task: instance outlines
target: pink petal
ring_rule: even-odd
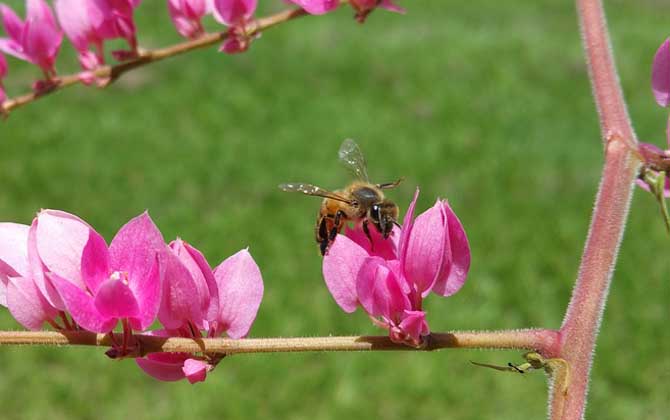
[[[64,31],[77,50],[81,52],[87,50],[90,36],[95,30],[91,21],[88,9],[88,4],[96,2],[77,0],[55,0],[54,5],[57,16],[61,26]]]
[[[112,271],[124,271],[128,273],[130,287],[134,289],[133,283],[147,278],[156,260],[156,255],[165,252],[165,244],[162,236],[146,211],[140,215],[132,219],[121,228],[112,241],[109,248],[110,260],[110,267]]]
[[[7,64],[5,57],[0,52],[0,79],[1,79],[5,77],[7,74],[8,67]],[[2,86],[2,81],[0,80],[0,86]]]
[[[658,49],[653,60],[652,71],[652,90],[657,103],[662,107],[666,107],[670,105],[670,38],[667,38]]]
[[[323,259],[322,271],[328,289],[338,305],[347,313],[351,313],[355,311],[358,303],[358,295],[356,289],[356,280],[361,267],[368,256],[367,252],[348,237],[343,235],[338,235]]]
[[[55,210],[43,210],[38,214],[36,236],[38,254],[47,271],[53,272],[70,281],[80,288],[85,288],[81,275],[81,263],[83,250],[89,240],[89,235],[100,236],[88,224],[76,216],[66,212]]]
[[[244,249],[224,260],[214,271],[214,277],[217,283],[219,294],[219,303],[220,307],[219,316],[220,325],[216,330],[225,331],[230,338],[241,338],[246,336],[255,318],[262,299],[264,287],[260,270],[248,251]]]
[[[23,326],[31,330],[40,330],[44,322],[55,317],[58,312],[43,297],[39,290],[31,279],[26,277],[10,277],[7,289],[7,305],[10,312],[15,319]]]
[[[369,314],[373,316],[383,316],[390,319],[395,318],[396,314],[401,313],[406,309],[411,309],[410,301],[404,293],[398,280],[392,269],[387,265],[385,261],[377,257],[368,257],[364,262],[358,274],[357,283],[357,291],[360,303]]]
[[[411,234],[414,221],[413,220],[416,203],[419,193],[419,188],[417,187],[415,194],[407,210],[403,219],[403,225],[401,231],[401,235],[398,244],[398,250],[397,252],[401,267],[405,267],[405,262],[408,246],[409,239]]]
[[[359,224],[355,229],[351,229],[347,226],[345,230],[345,235],[366,251],[370,256],[378,256],[387,260],[397,259],[396,247],[401,233],[400,229],[394,226],[393,230],[390,236],[386,239],[374,228],[369,229],[370,235],[372,239],[372,243],[365,234],[362,228]]]
[[[446,265],[444,266],[445,270],[439,274],[439,278],[433,288],[433,292],[443,296],[449,296],[457,292],[464,285],[470,267],[471,255],[468,240],[462,225],[460,221],[455,214],[446,201],[442,202],[445,211],[448,223],[449,241],[449,245],[451,249],[451,265],[448,270]]]
[[[165,272],[163,284],[163,290],[158,317],[163,326],[168,329],[177,329],[184,325],[187,321],[191,321],[200,329],[204,329],[203,322],[204,315],[203,313],[197,286],[188,269],[172,251],[165,254]]]
[[[401,331],[403,332],[417,344],[421,342],[421,337],[429,334],[430,332],[425,316],[425,312],[421,311],[412,311],[406,310],[403,315],[403,319],[398,326]]]
[[[109,255],[105,239],[92,229],[90,229],[88,240],[82,252],[81,261],[81,274],[86,287],[91,293],[96,294],[101,284],[108,279],[110,274],[109,259]]]
[[[55,274],[50,274],[50,279],[53,284],[58,290],[68,311],[77,324],[88,331],[99,333],[106,333],[112,330],[117,322],[117,318],[109,318],[102,315],[97,308],[93,298],[85,292],[67,280],[62,278]]]
[[[2,19],[2,23],[6,33],[10,38],[16,42],[20,42],[22,35],[24,27],[24,23],[15,13],[12,9],[4,4],[0,4],[0,14]]]
[[[25,54],[29,57],[31,62],[40,66],[46,71],[50,71],[52,69],[62,41],[62,34],[56,23],[50,8],[44,0],[27,0],[27,17],[23,35],[22,44]]]
[[[0,39],[0,51],[15,57],[22,60],[30,61],[27,55],[24,53],[23,48],[19,43],[10,39]]]
[[[147,276],[130,283],[129,286],[138,302],[140,313],[138,317],[130,319],[130,323],[133,329],[143,331],[147,329],[154,321],[158,313],[161,299],[163,270],[159,261],[159,257],[157,256],[151,270]]]
[[[208,371],[211,370],[211,367],[212,366],[201,360],[194,359],[188,358],[184,363],[182,369],[185,375],[187,380],[192,384],[204,381],[206,377]]]
[[[304,9],[308,13],[314,15],[319,15],[327,13],[335,9],[339,6],[339,0],[288,0],[291,2],[299,6]]]
[[[32,223],[28,233],[28,252],[29,274],[44,297],[50,304],[60,310],[66,310],[65,305],[59,293],[54,287],[50,279],[45,276],[45,267],[39,255],[37,238],[38,218],[36,217]]]
[[[9,277],[18,277],[27,275],[29,273],[27,252],[27,241],[29,226],[12,223],[0,223],[0,305],[7,306],[6,294]]]
[[[101,284],[94,298],[95,306],[100,315],[107,318],[135,318],[139,316],[139,308],[138,303],[133,293],[125,281],[121,278],[112,277]]]
[[[407,279],[415,285],[417,291],[425,297],[431,290],[441,270],[443,263],[448,263],[448,259],[445,262],[445,246],[447,250],[447,259],[448,257],[448,236],[446,215],[439,200],[434,206],[416,218],[411,233],[406,244],[405,264],[401,267]]]
[[[0,275],[13,276],[25,276],[29,273],[27,249],[29,226],[21,224],[11,223],[0,223]]]
[[[217,284],[212,270],[209,264],[201,252],[186,242],[182,242],[185,250],[188,252],[189,259],[185,255],[181,258],[181,253],[179,254],[182,261],[191,273],[198,286],[199,293],[206,293],[208,296],[201,296],[201,303],[208,306],[203,306],[203,310],[206,314],[206,320],[215,320],[218,314],[219,306],[219,296]],[[201,290],[201,285],[200,274],[203,277],[208,290]],[[198,269],[192,265],[191,260],[194,262]]]
[[[390,0],[382,0],[379,4],[378,8],[379,7],[393,12],[404,14],[406,11],[405,9],[395,4]]]
[[[144,372],[158,380],[165,381],[177,381],[182,379],[186,376],[183,370],[184,363],[191,355],[187,353],[152,353],[143,358],[136,358],[135,360],[138,365]]]
[[[256,0],[213,0],[213,14],[216,20],[223,24],[228,26],[239,25],[250,19],[256,10],[257,2]]]

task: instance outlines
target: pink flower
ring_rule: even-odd
[[[670,38],[664,41],[658,49],[653,60],[652,71],[652,91],[658,104],[663,107],[668,107],[670,104]]]
[[[308,13],[314,15],[319,15],[324,14],[336,9],[339,6],[340,2],[339,0],[288,0],[304,9]]]
[[[0,305],[7,306],[13,317],[26,328],[33,330],[39,330],[45,321],[52,321],[57,314],[57,310],[46,301],[30,276],[28,257],[28,244],[29,226],[12,223],[0,223]]]
[[[396,231],[388,241],[377,235],[372,237],[372,244],[365,244],[360,227],[353,231],[347,231],[347,237],[340,234],[323,260],[323,274],[329,290],[340,307],[347,312],[353,312],[359,304],[375,319],[375,323],[388,329],[392,340],[418,346],[422,341],[421,337],[428,334],[429,330],[422,307],[422,301],[431,291],[442,296],[450,296],[459,290],[465,282],[470,264],[470,252],[467,238],[459,220],[445,201],[438,200],[435,205],[414,220],[413,215],[418,194],[418,190],[406,213],[402,229]]]
[[[102,333],[111,331],[119,320],[127,321],[133,330],[145,331],[152,323],[158,312],[161,294],[162,268],[160,262],[167,251],[160,232],[146,212],[134,218],[121,228],[108,248],[104,240],[100,235],[77,217],[61,213],[55,215],[47,232],[40,234],[39,229],[36,237],[38,254],[45,271],[45,288],[55,306],[63,305],[71,315],[78,325],[89,331]],[[61,302],[53,301],[55,297],[50,294],[49,283],[57,292]],[[59,237],[55,236],[59,222],[63,231]],[[43,222],[38,218],[38,228]],[[86,239],[82,249],[83,235]]]
[[[62,40],[62,34],[48,5],[44,0],[27,0],[27,9],[25,22],[20,19],[11,8],[4,4],[0,4],[0,13],[5,31],[10,38],[0,38],[0,51],[4,52],[41,67],[48,79],[53,78],[56,73],[54,66],[56,57],[59,51]]]
[[[6,76],[7,72],[7,65],[6,60],[3,54],[1,52],[0,55],[0,113],[2,109],[2,104],[6,97],[4,90],[3,84],[2,83],[2,79]]]
[[[246,26],[250,21],[256,9],[257,4],[257,0],[213,0],[213,14],[216,20],[225,25],[229,26],[228,36],[222,45],[219,50],[231,54],[246,51],[253,37],[246,33]]]
[[[247,250],[243,250],[226,259],[212,272],[204,258],[196,249],[178,239],[170,245],[175,257],[166,269],[166,284],[164,290],[169,296],[164,295],[163,300],[175,298],[180,301],[179,294],[188,294],[192,308],[187,308],[176,302],[162,304],[159,318],[165,326],[165,319],[172,326],[152,333],[163,337],[176,336],[194,338],[202,337],[201,329],[206,330],[205,337],[217,337],[225,333],[232,338],[241,338],[246,336],[256,316],[263,294],[263,284],[260,270]],[[174,381],[186,378],[192,383],[204,380],[207,373],[213,369],[220,360],[221,356],[206,355],[202,357],[196,357],[187,353],[156,353],[135,360],[148,375],[163,381]],[[203,315],[207,318],[200,323],[204,328],[196,326],[196,320]],[[176,268],[178,263],[183,263],[183,269]],[[210,277],[214,279],[214,285],[209,282]],[[179,324],[181,328],[169,329]]]
[[[203,34],[204,30],[202,26],[201,19],[207,12],[207,5],[205,0],[168,0],[168,10],[171,18],[179,34],[187,38],[195,38]]]

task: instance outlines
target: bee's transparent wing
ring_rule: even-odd
[[[366,163],[365,159],[359,147],[353,139],[345,139],[340,148],[338,154],[340,162],[360,180],[367,182],[369,182]]]
[[[291,192],[299,192],[307,195],[316,196],[333,199],[339,201],[350,203],[350,200],[335,193],[316,186],[311,184],[305,183],[284,183],[279,185],[279,187],[282,191]]]

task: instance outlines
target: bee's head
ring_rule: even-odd
[[[370,207],[369,214],[369,218],[377,230],[382,234],[385,239],[388,238],[392,231],[398,216],[398,208],[396,204],[388,200],[384,200],[374,204]]]

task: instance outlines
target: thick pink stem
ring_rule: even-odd
[[[578,420],[584,417],[591,365],[597,336],[609,289],[612,274],[623,234],[633,188],[633,182],[639,163],[632,152],[637,141],[629,120],[611,52],[603,8],[600,0],[577,0],[584,45],[595,98],[599,114],[605,147],[605,165],[577,281],[561,330],[560,358],[564,359],[570,368],[568,374],[557,380],[552,389],[550,407],[552,420]]]

